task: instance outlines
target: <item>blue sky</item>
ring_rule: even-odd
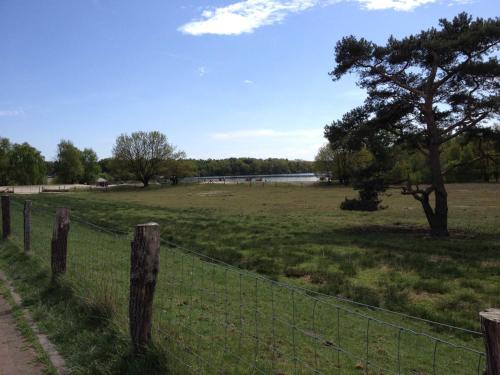
[[[72,140],[78,147],[92,147],[100,157],[110,156],[116,135],[139,130],[160,130],[191,158],[220,158],[234,156],[299,158],[312,160],[322,140],[323,126],[363,101],[363,92],[356,87],[353,76],[332,83],[327,73],[334,67],[333,51],[336,42],[343,36],[352,34],[382,43],[392,34],[399,37],[436,25],[439,18],[450,18],[464,10],[476,16],[492,17],[500,15],[500,2],[493,0],[210,0],[199,1],[151,0],[146,1],[110,0],[0,0],[0,136],[19,142],[27,141],[39,149],[49,161],[54,158],[57,144],[61,138]]]

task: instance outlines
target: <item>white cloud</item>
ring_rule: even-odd
[[[260,138],[275,138],[273,137],[282,138],[323,138],[323,129],[308,129],[285,131],[279,131],[271,129],[257,129],[255,130],[242,130],[226,132],[213,133],[211,136],[213,139],[220,140],[233,140],[237,139]]]
[[[19,116],[24,114],[24,111],[21,109],[18,109],[14,110],[0,110],[0,117],[14,117]]]
[[[249,85],[255,84],[254,83],[252,80],[246,79],[243,81],[244,84]]]
[[[200,18],[183,25],[179,29],[181,32],[192,35],[216,34],[217,35],[238,35],[244,33],[250,33],[262,26],[269,25],[282,21],[289,13],[296,13],[310,8],[318,4],[322,0],[243,0],[230,5],[212,9],[207,9],[202,12]]]
[[[208,73],[206,72],[208,72],[206,67],[202,66],[198,68],[198,73],[200,77],[202,77]]]
[[[289,14],[296,13],[318,6],[325,6],[348,0],[241,0],[229,5],[202,10],[200,17],[179,27],[179,31],[194,36],[209,34],[220,35],[239,35],[245,33],[251,33],[262,26],[271,25],[283,21]],[[362,8],[369,10],[391,9],[397,11],[410,11],[420,6],[439,1],[444,1],[451,3],[471,0],[353,0],[361,4]]]
[[[366,9],[371,10],[375,10],[392,9],[398,11],[410,11],[420,6],[430,3],[436,2],[436,0],[356,0]]]

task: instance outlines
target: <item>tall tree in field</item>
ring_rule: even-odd
[[[96,153],[92,149],[86,148],[81,152],[81,158],[83,169],[82,182],[89,184],[94,183],[97,179],[98,176],[101,170]]]
[[[38,150],[25,143],[22,144],[15,144],[12,148],[9,154],[9,178],[12,183],[23,185],[32,185],[44,183],[46,178],[46,167],[44,158]]]
[[[335,51],[336,68],[330,73],[334,81],[349,73],[355,73],[359,75],[358,85],[366,90],[368,95],[363,106],[357,108],[325,128],[325,136],[333,143],[341,141],[356,148],[383,138],[383,143],[392,145],[403,144],[424,154],[430,169],[431,179],[430,186],[424,188],[409,184],[403,188],[403,194],[411,195],[421,203],[433,235],[448,236],[448,200],[440,157],[442,145],[460,135],[486,125],[499,115],[500,105],[500,65],[496,56],[500,40],[500,19],[474,19],[465,13],[461,13],[450,21],[441,18],[438,29],[433,28],[402,39],[390,37],[386,45],[381,46],[369,41],[352,36],[346,37],[337,43]],[[434,204],[430,201],[433,194]]]
[[[81,151],[76,147],[75,147],[71,141],[63,140],[58,144],[58,151],[57,158],[55,162],[55,170],[59,181],[63,183],[78,183],[83,176],[84,170],[81,157]]]
[[[125,163],[129,169],[144,186],[148,187],[150,179],[159,174],[162,166],[165,161],[180,159],[184,156],[184,153],[176,150],[174,146],[169,143],[166,136],[158,131],[146,132],[133,132],[131,135],[123,134],[117,138],[113,151],[114,158]]]

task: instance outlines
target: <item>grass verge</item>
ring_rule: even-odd
[[[76,296],[71,288],[66,285],[63,279],[59,285],[52,284],[49,275],[36,259],[26,257],[16,245],[9,241],[0,241],[0,267],[12,281],[18,293],[22,296],[24,307],[29,309],[41,331],[47,335],[57,348],[66,361],[68,371],[72,374],[166,374],[167,370],[162,365],[153,351],[141,358],[130,358],[129,353],[129,342],[127,337],[116,331],[107,318],[103,315],[101,306],[95,303],[86,303]],[[16,309],[15,316],[23,333],[33,344],[36,339],[27,322],[22,320],[22,313]],[[34,344],[42,362],[48,366],[48,359],[42,352],[40,347]],[[49,366],[49,374],[55,373]]]

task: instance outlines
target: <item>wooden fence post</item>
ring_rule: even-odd
[[[11,197],[8,195],[4,195],[1,197],[2,217],[2,237],[3,239],[7,239],[11,234],[11,216],[10,209]]]
[[[26,200],[24,204],[24,208],[23,212],[24,218],[24,251],[27,255],[30,251],[31,247],[31,217],[32,201],[28,200]]]
[[[60,275],[65,273],[66,269],[67,247],[67,243],[70,226],[70,210],[66,208],[57,208],[53,226],[53,232],[51,246],[51,258],[52,278],[55,279]]]
[[[153,301],[159,267],[160,233],[160,226],[156,223],[136,225],[134,238],[131,244],[131,262],[130,285],[129,313],[130,331],[133,353],[138,354],[143,353],[150,342],[151,336]]]
[[[484,337],[486,353],[486,375],[500,375],[500,309],[487,309],[487,310],[480,312],[481,327]]]

